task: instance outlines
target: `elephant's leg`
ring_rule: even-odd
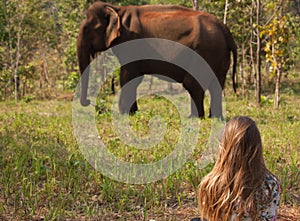
[[[194,91],[190,92],[189,92],[191,96],[191,116],[194,117],[204,118],[205,117],[204,106],[203,104],[204,100],[204,92],[202,88],[200,87],[196,93]]]
[[[210,112],[209,117],[214,117],[218,118],[223,119],[222,109],[222,87],[218,81],[216,80],[214,81],[212,81],[208,89],[209,90],[211,99],[210,104],[211,102],[210,108]]]
[[[222,92],[224,88],[226,78],[226,74],[229,67],[229,62],[227,65],[223,66],[218,70],[215,70],[214,72],[217,77],[217,80],[212,81],[209,86],[208,89],[211,96],[210,109],[209,118],[214,117],[222,119],[223,118],[222,109]]]
[[[195,117],[204,118],[205,113],[204,112],[204,108],[203,104],[204,98],[204,91],[201,87],[197,82],[196,80],[189,78],[191,77],[186,77],[183,82],[183,86],[189,93],[191,97],[191,117]]]
[[[137,75],[135,74],[130,73],[126,68],[121,68],[120,79],[120,83],[121,89],[119,101],[119,110],[121,114],[129,114],[131,115],[135,113],[138,109],[136,100],[137,94],[137,88],[138,86],[141,82],[143,78],[141,77],[137,77]]]

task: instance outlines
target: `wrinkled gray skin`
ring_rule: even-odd
[[[235,92],[235,84],[234,80],[235,76],[237,55],[236,49],[236,45],[228,28],[215,17],[207,13],[201,12],[178,6],[164,6],[160,5],[144,6],[116,6],[101,2],[96,2],[89,7],[87,13],[87,17],[81,24],[77,41],[77,51],[80,70],[81,74],[83,73],[97,53],[124,42],[131,40],[143,38],[162,38],[177,42],[190,48],[202,56],[212,69],[217,77],[220,84],[223,90],[226,77],[230,64],[230,52],[233,52],[233,64],[232,81]],[[138,61],[121,67],[120,78],[120,83],[121,87],[131,80],[139,76],[146,74],[159,74],[169,77],[182,84],[189,93],[196,106],[191,105],[191,116],[204,117],[203,98],[204,100],[204,91],[201,87],[188,73],[173,65],[158,61]],[[128,105],[127,98],[129,96],[136,98],[136,88],[140,82],[138,82],[129,90],[121,90],[119,105],[120,112],[132,114],[138,109],[135,101],[132,105]],[[87,98],[88,76],[81,79],[81,88],[80,101],[83,106],[87,106],[91,103]]]

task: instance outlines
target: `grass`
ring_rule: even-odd
[[[83,220],[87,219],[112,220],[148,220],[156,217],[156,220],[184,220],[180,217],[190,218],[197,215],[196,206],[196,191],[201,179],[210,169],[200,170],[197,163],[210,135],[211,119],[196,120],[200,125],[199,139],[192,155],[182,167],[173,174],[161,180],[146,184],[127,184],[115,181],[97,171],[85,160],[73,135],[72,114],[72,103],[68,101],[32,101],[28,103],[22,102],[16,103],[7,101],[0,104],[0,219],[7,220]],[[265,92],[261,108],[255,105],[252,90],[247,97],[232,95],[232,89],[226,89],[226,116],[227,120],[236,115],[247,115],[252,117],[257,123],[262,135],[265,159],[270,170],[278,176],[282,183],[283,189],[282,205],[289,205],[299,210],[299,176],[300,148],[299,143],[300,121],[299,79],[295,79],[285,84],[282,93],[280,109],[274,111],[271,96]],[[129,117],[131,131],[140,139],[151,135],[151,119],[155,116],[162,116],[158,119],[166,125],[161,130],[165,132],[162,136],[160,141],[150,149],[138,150],[124,143],[116,133],[111,121],[113,115],[109,108],[114,96],[106,95],[98,105],[96,121],[99,134],[110,151],[120,159],[130,162],[139,163],[151,162],[161,159],[171,153],[180,136],[180,123],[177,110],[168,100],[158,96],[147,96],[139,100],[140,111],[136,115]],[[184,215],[178,213],[177,208],[185,207]],[[206,99],[206,113],[208,105]]]

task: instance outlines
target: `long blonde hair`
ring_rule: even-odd
[[[258,202],[255,193],[261,189],[262,183],[268,171],[264,163],[261,138],[260,133],[254,121],[248,117],[239,116],[232,119],[226,124],[220,142],[220,148],[215,166],[209,174],[203,178],[199,188],[198,199],[199,210],[201,217],[211,221],[224,221],[230,220],[233,213],[237,214],[236,220],[240,220],[245,211],[249,212],[253,220],[257,220],[258,213],[256,206]]]

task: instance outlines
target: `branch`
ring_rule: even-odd
[[[269,24],[270,24],[270,22],[274,19],[275,15],[276,15],[282,6],[283,2],[283,0],[280,0],[274,12],[267,21],[264,25],[265,26]]]

